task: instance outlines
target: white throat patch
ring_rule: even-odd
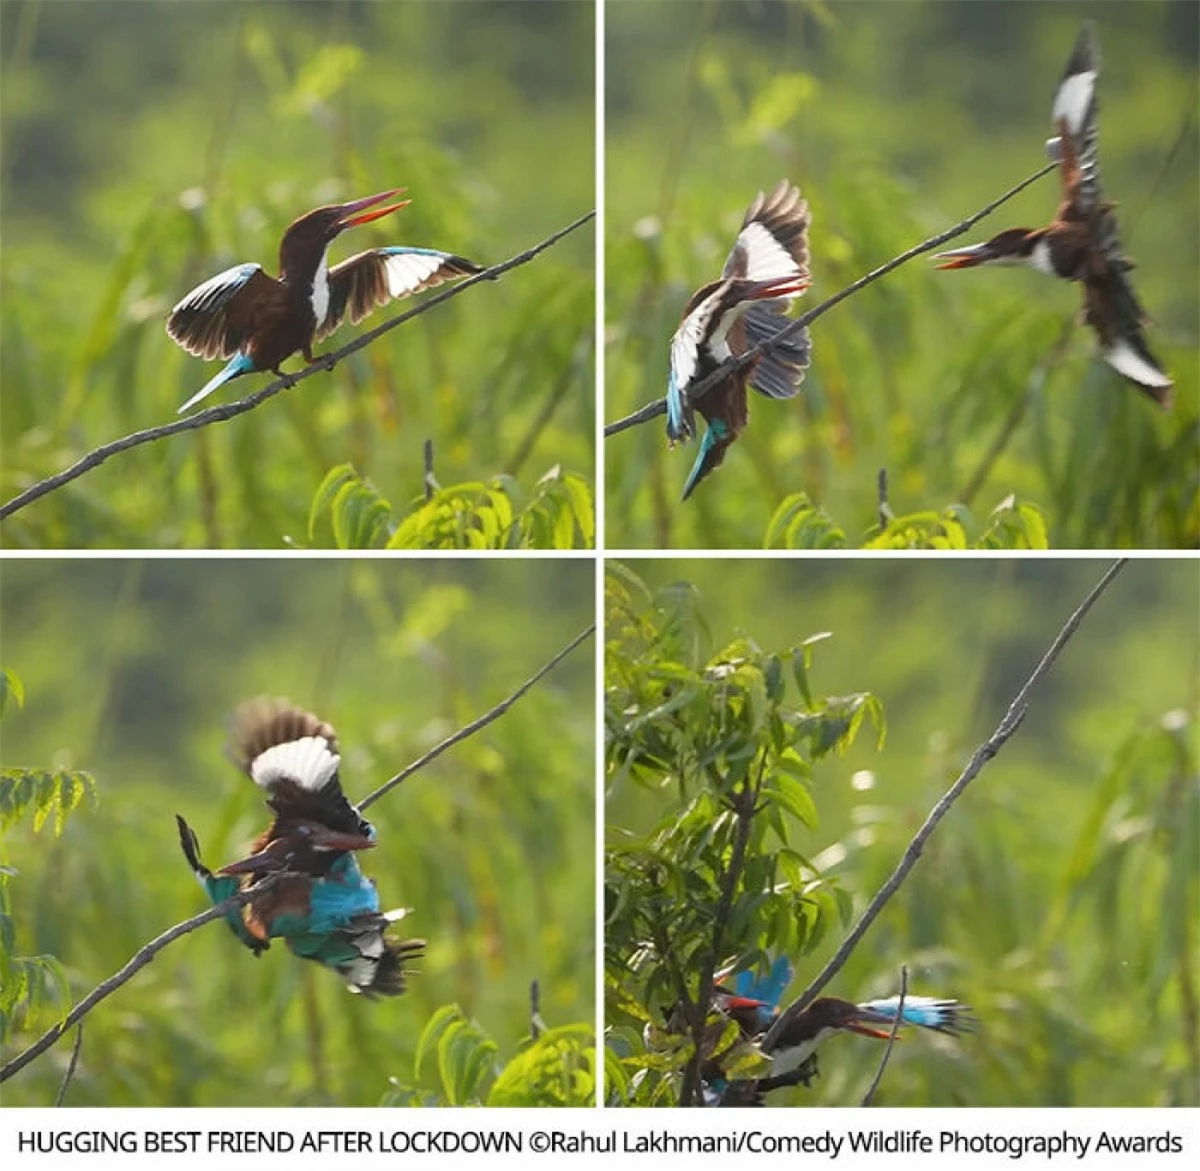
[[[318,267],[314,276],[311,295],[311,305],[317,326],[321,325],[325,320],[329,306],[330,294],[328,276],[327,248],[322,255]]]

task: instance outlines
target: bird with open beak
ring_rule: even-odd
[[[1055,218],[1045,228],[1008,228],[985,242],[934,254],[941,270],[993,265],[1023,265],[1056,278],[1083,284],[1083,319],[1095,332],[1103,360],[1162,407],[1170,407],[1172,380],[1150,350],[1143,331],[1146,317],[1128,276],[1134,265],[1122,252],[1113,204],[1103,198],[1099,184],[1096,82],[1101,64],[1094,25],[1084,22],[1055,96],[1052,119],[1058,135],[1046,144],[1052,157],[1059,161],[1063,196]]]
[[[232,378],[267,369],[284,378],[281,363],[298,350],[310,366],[315,361],[311,348],[348,319],[355,324],[380,305],[484,270],[472,261],[447,252],[408,246],[383,247],[361,252],[330,268],[327,253],[332,242],[345,230],[372,222],[408,205],[408,199],[391,202],[406,189],[400,187],[346,203],[317,208],[296,219],[284,233],[279,247],[279,278],[268,276],[257,263],[246,263],[228,269],[193,289],[173,308],[166,325],[168,335],[189,353],[206,359],[228,359],[227,365],[178,409],[182,414]]]

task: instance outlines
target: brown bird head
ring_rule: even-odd
[[[1018,227],[1003,231],[982,243],[935,254],[932,259],[945,262],[935,266],[939,269],[953,269],[971,267],[987,264],[1022,264],[1028,262],[1028,258],[1041,233],[1028,228]]]
[[[331,241],[348,228],[361,225],[383,217],[408,205],[411,200],[401,200],[381,207],[375,206],[405,192],[405,187],[385,191],[359,200],[317,208],[296,219],[285,232],[280,245],[280,268],[283,273],[315,268]]]

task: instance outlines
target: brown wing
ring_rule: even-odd
[[[723,277],[765,280],[790,276],[808,276],[809,256],[807,234],[810,219],[808,205],[796,187],[784,179],[768,196],[760,192],[746,213],[740,232],[723,270]]]
[[[169,336],[190,354],[207,359],[228,359],[238,352],[264,314],[273,316],[287,310],[287,295],[283,285],[265,274],[258,264],[243,264],[220,273],[189,292],[173,309],[165,325]]]
[[[347,316],[352,324],[356,324],[376,308],[392,300],[415,294],[446,282],[484,271],[481,267],[462,257],[434,250],[402,247],[386,247],[360,253],[333,267],[329,273],[330,302],[324,321],[319,324],[316,336],[319,341],[335,330]]]
[[[370,835],[370,827],[349,804],[340,787],[338,745],[333,726],[285,700],[261,697],[244,703],[234,715],[228,751],[237,765],[268,793],[268,803],[281,821],[308,819],[342,832]]]

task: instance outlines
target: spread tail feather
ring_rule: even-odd
[[[229,361],[227,365],[202,388],[178,408],[177,413],[182,414],[227,382],[232,380],[255,369],[253,361],[248,355],[239,352]]]

